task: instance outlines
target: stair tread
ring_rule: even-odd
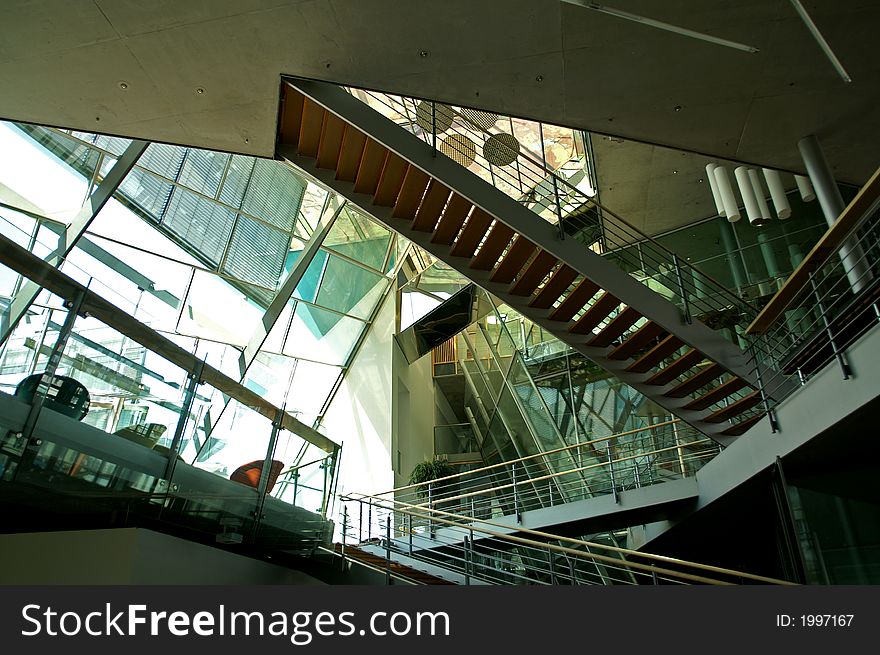
[[[677,386],[666,392],[664,396],[672,398],[681,398],[687,396],[710,383],[724,373],[723,367],[716,363],[712,363],[711,365],[685,380]]]
[[[709,423],[719,423],[734,417],[744,412],[758,404],[762,401],[759,391],[753,391],[752,393],[741,398],[727,406],[716,411],[702,420]]]
[[[510,289],[511,294],[519,296],[530,296],[538,286],[559,261],[556,257],[544,250],[540,250],[532,260]]]
[[[626,372],[644,373],[659,364],[662,360],[671,355],[677,350],[683,346],[684,342],[675,335],[670,334],[658,344],[631,364],[626,368]]]
[[[606,318],[607,318],[614,309],[620,305],[620,300],[609,292],[605,291],[569,329],[569,332],[573,334],[588,334]]]
[[[411,227],[415,230],[426,232],[433,232],[440,216],[449,198],[451,192],[450,189],[432,177],[421,205],[417,211]]]
[[[392,210],[392,216],[398,218],[413,219],[420,204],[431,179],[429,175],[417,167],[410,165],[408,168],[404,178],[402,187]]]
[[[670,382],[695,366],[705,359],[704,354],[700,351],[692,348],[678,358],[646,380],[644,384],[655,385],[664,385]]]
[[[388,156],[389,150],[370,138],[366,144],[358,168],[355,180],[354,192],[372,195],[376,193],[377,187]]]
[[[327,113],[324,108],[307,98],[305,98],[303,109],[303,115],[300,129],[298,145],[298,152],[302,155],[314,158],[317,157],[322,128]]]
[[[529,303],[530,307],[541,309],[548,309],[566,290],[577,277],[577,272],[567,264],[563,264],[556,270],[542,289],[532,299]]]
[[[456,257],[462,257],[471,258],[491,225],[493,218],[486,212],[478,207],[474,207],[468,220],[455,243],[450,254]]]
[[[738,377],[733,377],[685,405],[685,409],[692,410],[700,410],[705,409],[747,386],[746,381]]]
[[[346,125],[345,131],[336,170],[336,179],[351,182],[355,181],[359,165],[366,146],[367,138],[363,133],[350,125]]]
[[[520,235],[516,235],[513,243],[508,251],[504,256],[491,276],[491,281],[508,284],[511,283],[518,273],[521,272],[526,263],[536,250],[536,246],[526,238]]]
[[[453,192],[448,204],[443,212],[432,236],[431,242],[440,244],[451,245],[461,230],[468,215],[473,206],[471,202],[457,193]]]
[[[327,112],[323,123],[321,136],[318,148],[316,165],[320,168],[331,169],[335,169],[337,165],[346,125],[345,122],[334,114]]]
[[[606,325],[588,344],[589,346],[600,347],[607,347],[640,319],[642,315],[639,311],[631,307],[627,307]]]
[[[584,278],[560,304],[550,315],[550,320],[568,322],[579,310],[583,308],[590,299],[599,291],[599,287],[593,281]]]
[[[623,360],[628,359],[633,356],[640,350],[645,347],[654,339],[664,334],[665,330],[660,326],[652,321],[648,321],[622,343],[611,351],[608,356],[611,360]]]
[[[304,96],[289,85],[290,84],[284,84],[284,97],[279,130],[279,142],[283,144],[288,144],[296,147],[298,146],[304,101]]]
[[[345,557],[371,565],[379,569],[387,568],[395,574],[408,579],[432,585],[455,585],[451,581],[443,579],[426,572],[401,563],[393,559],[387,560],[383,557],[363,550],[357,546],[345,545]],[[343,553],[341,544],[336,543],[333,550],[338,554]]]
[[[501,254],[514,236],[514,231],[505,224],[499,221],[495,221],[489,232],[476,255],[469,264],[469,268],[477,270],[491,270],[498,261]]]
[[[379,206],[392,207],[395,203],[409,165],[406,161],[394,153],[389,151],[385,161],[384,165],[373,201],[373,204]]]

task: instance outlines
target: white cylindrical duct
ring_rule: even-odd
[[[779,219],[788,219],[791,215],[791,209],[789,204],[778,172],[774,170],[763,168],[763,171],[777,215]]]
[[[809,178],[805,177],[806,176],[794,175],[801,197],[804,202],[809,202],[815,200],[816,196]]]
[[[732,223],[738,221],[741,216],[726,168],[722,166],[717,166],[713,171],[718,189],[721,196],[725,211],[728,221]]]
[[[772,216],[766,200],[766,195],[757,170],[749,168],[748,173],[752,188],[757,202],[761,217],[761,225],[772,220]]]
[[[748,168],[745,166],[739,166],[734,171],[735,175],[745,207],[748,218],[751,224],[759,226],[762,222],[762,218],[760,210],[758,206],[748,173]]]
[[[706,172],[716,209],[719,216],[725,216],[726,212],[718,187],[715,176],[714,171],[717,167],[716,163],[711,163],[706,166]]]

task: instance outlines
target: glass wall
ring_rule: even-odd
[[[60,269],[144,324],[309,425],[321,429],[321,418],[407,252],[410,244],[282,162],[152,143],[70,252]],[[87,197],[130,143],[127,139],[0,122],[0,233],[41,257],[48,257]],[[79,320],[62,358],[63,372],[89,388],[92,407],[84,422],[111,434],[151,425],[152,447],[169,447],[186,388],[186,375],[168,370],[156,356],[107,326]],[[188,430],[179,450],[185,461],[227,478],[242,464],[264,457],[269,432],[261,429],[258,440],[247,426],[250,412],[222,394],[197,395]],[[21,379],[42,370],[64,315],[42,294],[0,348],[0,392],[13,393]],[[274,324],[263,326],[264,317],[285,279],[298,263],[320,221],[329,221],[332,207],[343,206],[301,278]],[[322,452],[292,435],[275,451],[288,470],[320,457]],[[27,281],[4,268],[0,280],[0,309],[5,311]],[[249,367],[242,369],[242,350],[268,327],[268,335]],[[294,494],[290,476],[278,491]],[[315,479],[299,489],[322,487]],[[322,477],[316,465],[308,475]]]

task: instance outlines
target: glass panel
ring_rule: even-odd
[[[211,339],[241,346],[248,343],[263,315],[263,310],[239,290],[212,274],[201,271],[196,271],[186,297],[178,328],[179,333]]]
[[[215,196],[219,187],[224,170],[230,158],[229,154],[196,149],[189,149],[179,177],[180,184],[211,197]]]
[[[391,235],[387,229],[346,207],[337,219],[323,244],[325,248],[337,252],[381,272],[383,266]]]
[[[78,318],[59,365],[57,373],[78,381],[89,391],[90,405],[83,422],[109,433],[121,431],[134,432],[130,439],[152,448],[156,441],[149,444],[139,441],[140,437],[157,439],[164,435],[173,435],[179,419],[187,377],[186,372],[96,320]]]
[[[215,265],[219,263],[229,241],[235,219],[233,212],[182,188],[177,188],[172,195],[170,203],[162,221],[162,225],[182,240],[201,257]]]
[[[304,358],[328,364],[341,365],[345,364],[354,346],[365,326],[361,321],[303,303],[297,303],[292,324],[283,351],[285,355]]]
[[[242,280],[271,289],[277,288],[281,271],[286,259],[290,242],[290,235],[241,215],[239,215],[234,227],[222,270]]]
[[[305,186],[303,182],[289,166],[269,160],[256,160],[242,205],[242,211],[265,220],[285,232],[290,233],[298,214]]]
[[[287,409],[306,425],[313,425],[342,373],[342,369],[335,366],[331,366],[298,359],[293,380],[286,398]]]
[[[322,306],[363,319],[369,318],[378,300],[387,288],[388,280],[377,273],[373,273],[361,267],[330,254],[318,293],[316,303]]]

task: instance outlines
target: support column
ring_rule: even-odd
[[[745,274],[737,247],[734,234],[729,222],[722,220],[719,223],[722,240],[729,263],[730,269],[737,292],[741,294],[743,289],[747,283]]]
[[[845,208],[845,204],[815,134],[800,139],[798,147],[829,227],[833,225]],[[866,287],[873,277],[867,266],[864,252],[859,244],[850,237],[840,248],[839,255],[853,292],[857,293]]]

